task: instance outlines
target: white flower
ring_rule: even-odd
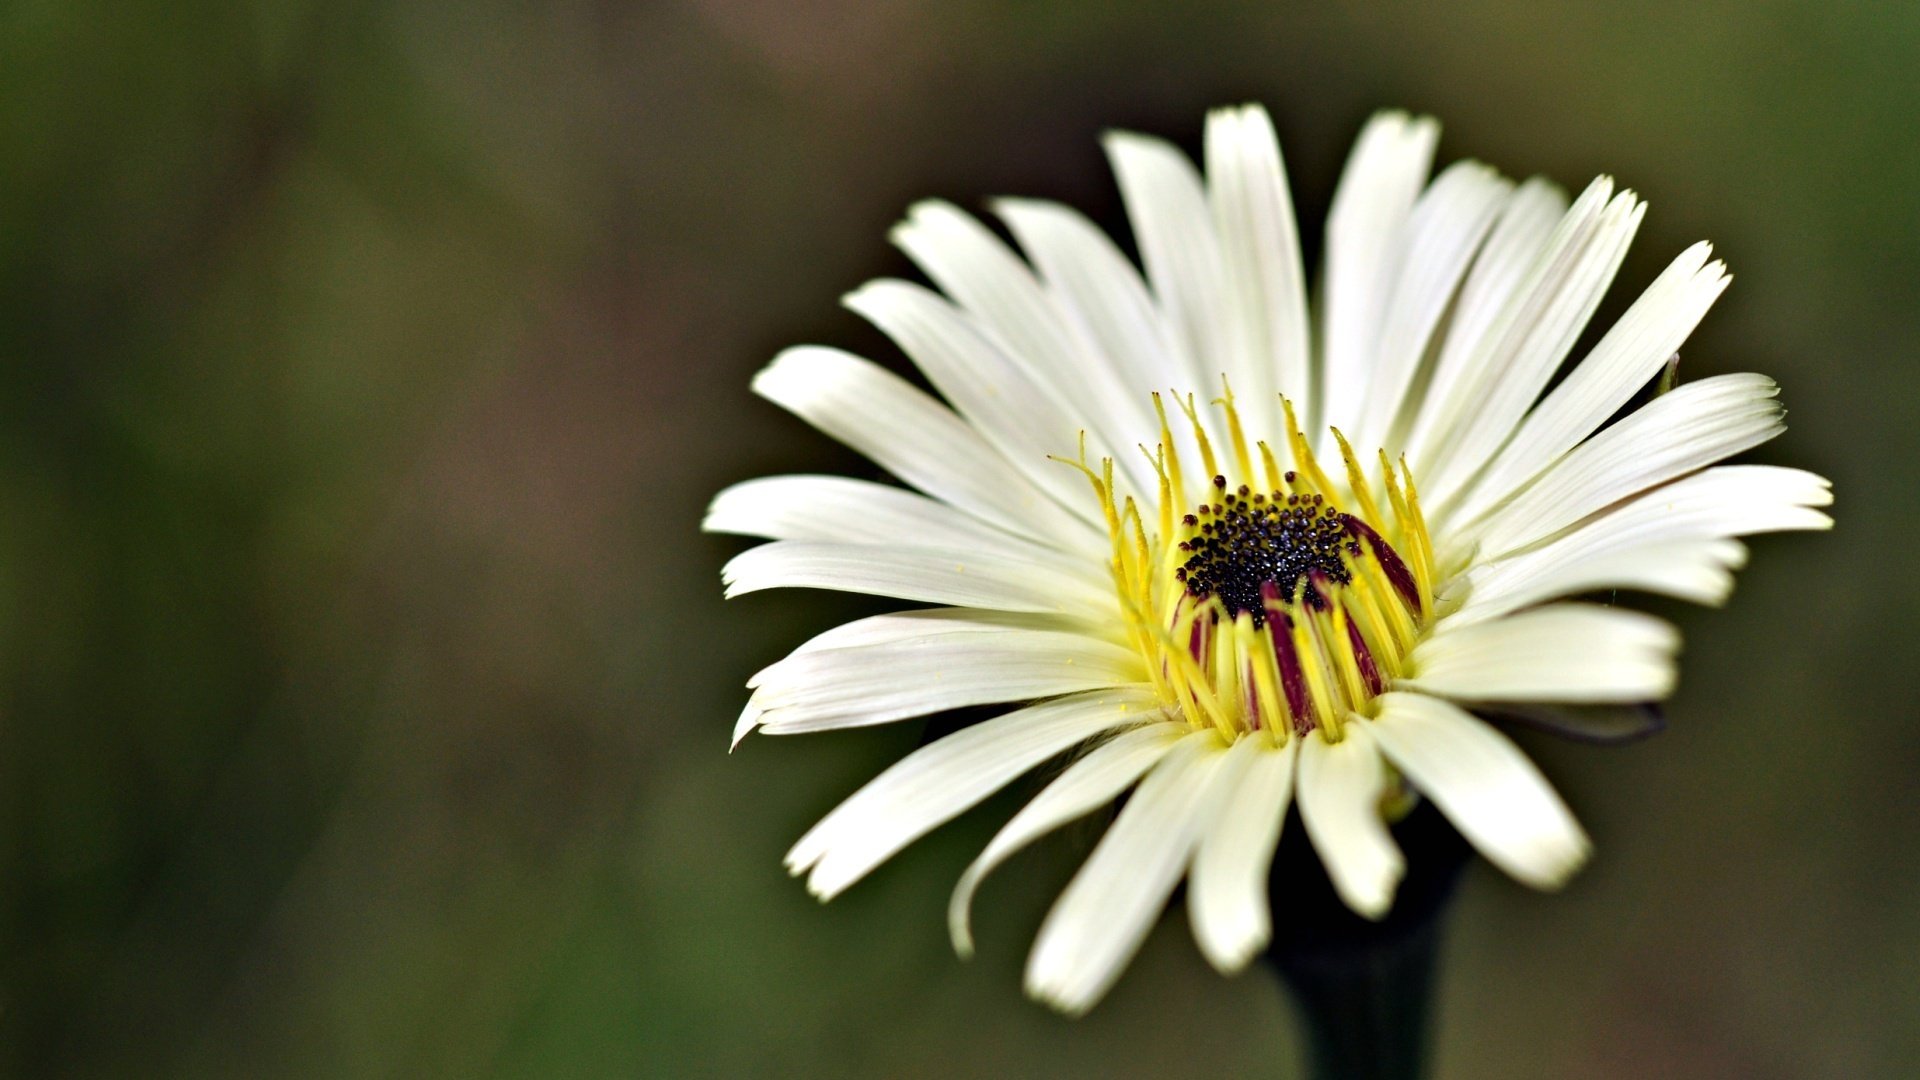
[[[1324,282],[1312,315],[1283,165],[1267,114],[1248,106],[1208,117],[1204,178],[1168,143],[1125,133],[1106,139],[1145,272],[1072,209],[1023,199],[994,204],[1025,258],[952,205],[920,203],[892,235],[940,290],[901,281],[870,282],[845,301],[895,339],[946,403],[867,361],[826,347],[791,348],[756,378],[753,389],[872,459],[916,490],[839,477],[785,476],[740,483],[715,499],[706,528],[773,539],[725,567],[728,596],[779,586],[835,589],[940,605],[857,621],[825,632],[758,674],[736,732],[796,733],[890,722],[968,705],[1030,703],[917,749],[843,803],[797,842],[786,861],[820,898],[832,898],[909,843],[1036,767],[1066,755],[1071,761],[994,839],[958,883],[950,915],[957,950],[970,952],[967,907],[984,874],[1042,833],[1133,794],[1041,927],[1026,973],[1029,992],[1068,1012],[1085,1011],[1113,984],[1183,876],[1199,948],[1222,972],[1242,968],[1270,939],[1267,872],[1291,800],[1343,900],[1367,917],[1388,910],[1404,865],[1383,816],[1405,790],[1431,799],[1490,861],[1529,886],[1556,888],[1587,858],[1588,838],[1530,760],[1470,708],[1518,703],[1634,703],[1664,698],[1674,685],[1677,632],[1650,616],[1563,598],[1597,590],[1638,589],[1711,604],[1727,597],[1746,533],[1830,527],[1828,482],[1792,468],[1715,465],[1784,429],[1771,380],[1742,373],[1688,382],[1608,424],[1660,371],[1729,281],[1704,242],[1684,251],[1558,385],[1549,385],[1621,263],[1645,205],[1602,176],[1574,200],[1538,178],[1516,185],[1480,163],[1459,162],[1428,181],[1438,125],[1391,112],[1369,122],[1349,159],[1327,222]]]

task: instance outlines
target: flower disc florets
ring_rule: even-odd
[[[1327,601],[1317,588],[1302,588],[1315,573],[1343,586],[1352,579],[1341,558],[1342,552],[1356,556],[1362,553],[1346,516],[1319,494],[1304,497],[1279,491],[1256,493],[1244,484],[1229,493],[1225,476],[1215,476],[1216,502],[1200,505],[1182,520],[1185,527],[1198,529],[1199,535],[1179,543],[1178,549],[1189,557],[1175,574],[1196,601],[1218,596],[1230,617],[1248,613],[1257,629],[1267,621],[1262,593],[1270,586],[1277,588],[1282,603],[1304,602],[1321,609]]]
[[[1248,444],[1230,388],[1215,404],[1221,408],[1234,470],[1249,477],[1260,460],[1265,490],[1228,481],[1191,398],[1177,398],[1212,486],[1205,503],[1188,502],[1173,432],[1161,407],[1161,443],[1152,455],[1161,479],[1159,531],[1150,531],[1132,500],[1114,501],[1111,460],[1097,473],[1081,462],[1103,506],[1113,545],[1112,571],[1132,637],[1163,700],[1195,729],[1213,728],[1229,738],[1263,730],[1275,742],[1316,731],[1327,741],[1339,741],[1349,716],[1361,713],[1403,673],[1432,611],[1433,556],[1409,470],[1380,455],[1378,481],[1370,478],[1339,431],[1331,432],[1345,463],[1345,484],[1337,484],[1323,469],[1286,405],[1287,449],[1293,468],[1282,473],[1273,450],[1263,442]],[[1195,509],[1175,517],[1175,506]]]

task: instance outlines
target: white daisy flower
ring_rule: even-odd
[[[736,732],[797,733],[884,723],[966,706],[1024,704],[916,750],[845,801],[796,843],[786,862],[822,900],[835,896],[909,843],[1047,761],[1069,760],[964,872],[949,912],[955,948],[969,954],[968,904],[985,874],[1038,836],[1132,794],[1042,925],[1025,974],[1030,993],[1071,1014],[1087,1010],[1112,985],[1183,878],[1197,944],[1221,972],[1243,968],[1270,940],[1268,869],[1291,803],[1343,901],[1366,917],[1386,913],[1404,866],[1387,818],[1410,794],[1430,799],[1491,862],[1529,886],[1556,888],[1588,857],[1589,839],[1529,758],[1473,711],[1533,703],[1640,703],[1664,698],[1675,684],[1676,630],[1654,617],[1566,597],[1625,588],[1718,604],[1746,555],[1740,534],[1830,527],[1828,481],[1797,469],[1715,464],[1784,430],[1773,381],[1747,373],[1683,384],[1610,423],[1660,372],[1729,281],[1705,242],[1685,250],[1557,385],[1550,384],[1620,265],[1645,205],[1601,176],[1574,200],[1539,178],[1516,184],[1484,165],[1462,161],[1428,179],[1439,128],[1433,120],[1386,112],[1368,123],[1348,161],[1326,225],[1324,282],[1311,309],[1283,163],[1268,115],[1248,106],[1213,112],[1205,130],[1205,178],[1169,143],[1128,133],[1106,139],[1145,274],[1085,217],[1054,203],[1010,199],[993,205],[1024,257],[977,220],[940,201],[918,204],[891,236],[938,288],[888,279],[861,286],[845,302],[897,341],[945,402],[864,359],[822,346],[788,349],[754,380],[753,389],[872,459],[909,487],[818,475],[754,479],[716,497],[705,528],[772,539],[724,567],[728,596],[777,587],[827,588],[938,605],[863,619],[825,632],[758,674]]]

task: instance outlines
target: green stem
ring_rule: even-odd
[[[1376,923],[1355,915],[1339,900],[1300,828],[1292,828],[1278,855],[1271,885],[1277,936],[1268,956],[1298,1004],[1307,1045],[1307,1076],[1320,1080],[1416,1080],[1427,1075],[1429,1032],[1444,917],[1469,849],[1430,803],[1422,803],[1392,829],[1407,858],[1407,871],[1390,912]]]

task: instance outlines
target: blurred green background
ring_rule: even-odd
[[[1793,430],[1753,458],[1811,466],[1837,481],[1837,532],[1763,539],[1727,611],[1670,610],[1689,635],[1670,733],[1624,751],[1528,741],[1596,837],[1597,860],[1561,897],[1538,897],[1478,865],[1455,915],[1437,1048],[1443,1077],[1898,1077],[1920,1060],[1920,740],[1914,731],[1920,231],[1920,9],[1909,3],[1189,5],[781,2],[123,5],[16,0],[0,9],[0,720],[0,1068],[19,1076],[1290,1075],[1296,1034],[1280,988],[1263,973],[1217,978],[1170,918],[1105,1005],[1070,1024],[1023,1000],[1017,972],[1038,920],[1090,838],[1072,831],[1014,862],[978,904],[982,957],[954,960],[942,927],[946,890],[1013,801],[963,817],[824,909],[781,871],[780,856],[805,825],[919,738],[919,725],[724,748],[749,673],[813,631],[871,607],[843,597],[769,594],[722,604],[716,570],[742,543],[695,532],[705,499],[725,483],[774,470],[869,471],[849,453],[747,394],[747,377],[786,343],[827,342],[899,362],[836,298],[870,276],[908,272],[883,232],[915,197],[1055,196],[1121,221],[1096,138],[1109,125],[1155,131],[1195,148],[1208,105],[1265,101],[1282,132],[1310,252],[1349,138],[1376,106],[1433,111],[1447,124],[1441,152],[1578,185],[1611,170],[1653,205],[1604,318],[1691,240],[1713,238],[1738,280],[1686,351],[1685,376],[1757,368],[1783,382]]]

